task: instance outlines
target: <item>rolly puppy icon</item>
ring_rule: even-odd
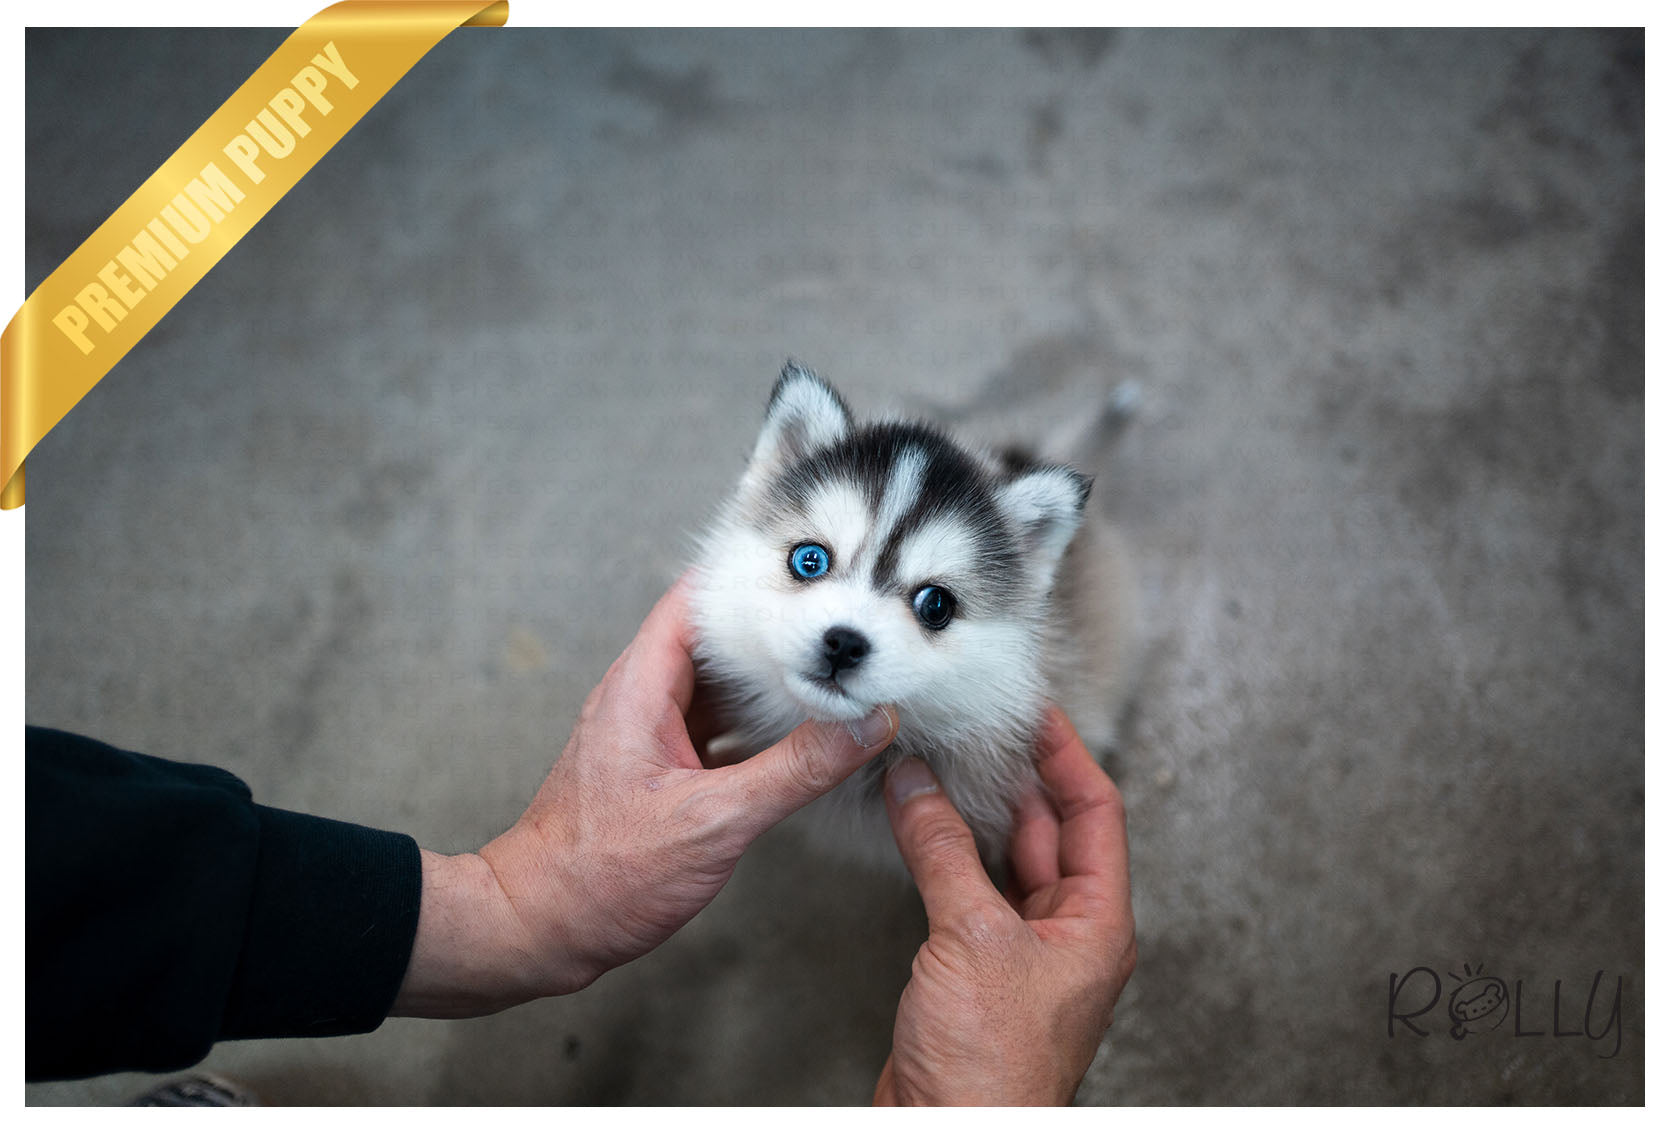
[[[1506,1018],[1508,1006],[1508,988],[1500,978],[1483,975],[1483,965],[1477,971],[1464,964],[1464,976],[1449,973],[1453,980],[1461,982],[1451,995],[1448,1005],[1448,1013],[1452,1021],[1450,1035],[1459,1041],[1468,1034],[1489,1031],[1499,1026]]]

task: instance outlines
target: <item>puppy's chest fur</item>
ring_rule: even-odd
[[[1094,750],[1111,748],[1130,667],[1130,576],[1115,536],[1086,505],[1091,482],[1066,465],[1000,458],[919,423],[888,421],[859,424],[835,390],[793,363],[780,376],[743,479],[700,544],[693,607],[702,676],[718,688],[732,732],[724,742],[745,755],[769,746],[808,718],[852,721],[882,702],[896,707],[901,731],[889,750],[807,811],[828,839],[857,858],[898,863],[879,789],[887,763],[910,754],[928,761],[990,862],[1003,859],[1016,801],[1035,781],[1033,739],[1046,698],[1061,703]]]

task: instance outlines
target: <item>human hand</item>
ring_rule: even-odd
[[[930,937],[918,952],[896,1016],[893,1050],[875,1089],[877,1104],[1065,1104],[1070,1102],[1112,1020],[1115,1003],[1137,963],[1123,804],[1117,788],[1093,760],[1062,711],[1052,705],[1040,740],[1038,769],[1045,793],[1025,798],[1011,843],[1012,891],[1008,901],[993,887],[965,824],[921,761],[904,760],[889,773],[886,792],[889,815],[903,856],[923,896]]]
[[[696,685],[686,581],[681,580],[664,596],[585,703],[570,739],[526,812],[512,828],[474,855],[439,856],[425,850],[423,902],[412,960],[392,1015],[459,1016],[483,1014],[530,999],[573,991],[666,940],[717,895],[751,841],[798,808],[834,787],[893,741],[899,724],[893,711],[882,707],[854,726],[808,722],[765,752],[726,767],[704,768],[687,727]]]

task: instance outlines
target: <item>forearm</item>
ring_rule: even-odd
[[[486,1015],[550,993],[537,978],[538,967],[521,925],[490,865],[479,854],[443,855],[422,849],[422,894],[417,930],[408,968],[389,1015],[395,1016],[457,1018]]]

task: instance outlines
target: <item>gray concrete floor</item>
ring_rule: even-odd
[[[826,372],[864,411],[925,401],[991,407],[1013,393],[1140,381],[1145,405],[1094,498],[1124,522],[1143,568],[1148,660],[1115,769],[1128,800],[1142,963],[1080,1095],[1082,1103],[1633,1102],[1643,1099],[1643,38],[1628,33],[570,32],[506,29],[447,38],[30,457],[27,580],[28,718],[143,750],[231,767],[268,803],[407,831],[439,851],[475,847],[513,820],[562,742],[584,695],[685,560],[686,540],[735,478],[777,366],[791,353]],[[785,829],[756,848],[717,903],[664,948],[579,994],[468,1022],[395,1021],[362,1038],[221,1044],[206,1066],[247,1080],[275,1103],[842,1103],[867,1099],[923,921],[913,892],[826,864]],[[40,281],[279,42],[279,32],[35,32],[27,34],[29,284]],[[1518,992],[1519,1021],[1454,1041],[1438,1007],[1424,1037],[1388,1025],[1388,978],[1426,966],[1453,992],[1472,965]],[[1621,1043],[1552,1033],[1577,1027],[1595,974],[1624,981]],[[32,1103],[115,1102],[154,1079],[130,1075],[26,1089]]]

